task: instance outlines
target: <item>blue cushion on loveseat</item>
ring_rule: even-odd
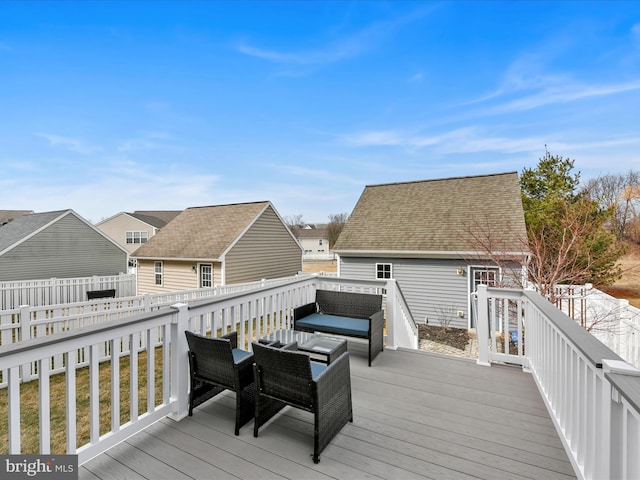
[[[367,337],[370,323],[368,319],[360,319],[324,314],[314,313],[296,321],[294,325],[301,327],[320,330],[327,333],[334,333],[340,335],[356,336]]]

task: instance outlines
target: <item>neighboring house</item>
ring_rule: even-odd
[[[308,224],[296,229],[293,232],[302,246],[305,255],[329,255],[329,242],[328,229],[327,225],[321,224]]]
[[[271,203],[259,202],[187,208],[137,250],[133,256],[138,262],[138,292],[145,293],[185,290],[289,276],[299,273],[302,269],[302,252],[299,244]]]
[[[96,224],[97,227],[129,252],[132,253],[154,235],[163,227],[177,216],[182,211],[134,211],[133,213],[121,212],[111,217]]]
[[[517,172],[498,174],[366,186],[334,247],[334,252],[339,255],[338,270],[339,276],[363,279],[395,279],[402,290],[416,322],[463,328],[475,327],[471,295],[479,284],[510,283],[505,274],[515,272],[521,281],[525,273],[524,265],[528,257],[525,223]],[[485,247],[491,244],[495,246],[490,249],[496,256],[505,256],[504,264],[491,261]]]
[[[0,210],[0,226],[4,225],[12,221],[21,216],[26,214],[30,214],[35,213],[31,210]]]
[[[0,281],[10,281],[40,279],[116,275],[127,271],[127,251],[90,223],[72,210],[64,210],[49,212],[28,214],[20,216],[0,227]]]

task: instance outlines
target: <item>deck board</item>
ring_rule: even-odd
[[[166,479],[256,479],[413,479],[453,480],[466,479],[567,479],[576,478],[532,378],[519,368],[504,366],[482,367],[469,360],[422,352],[386,351],[380,354],[370,368],[360,346],[350,344],[354,422],[346,425],[322,454],[320,464],[313,464],[311,457],[313,447],[311,414],[288,407],[260,430],[259,438],[253,438],[253,423],[242,428],[239,437],[234,435],[234,398],[232,393],[224,394],[196,409],[193,416],[178,422],[164,419],[82,466],[79,474],[82,480],[143,478]]]

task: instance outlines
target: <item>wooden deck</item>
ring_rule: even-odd
[[[196,409],[193,416],[178,422],[165,419],[87,463],[80,468],[80,479],[271,479],[435,479],[567,479],[576,477],[532,378],[518,367],[499,366],[483,367],[470,360],[412,351],[385,351],[376,358],[371,368],[367,367],[366,355],[360,344],[350,344],[354,418],[322,453],[320,464],[312,463],[312,419],[308,413],[288,408],[262,429],[259,438],[253,438],[253,423],[246,425],[237,438],[233,433],[233,394],[222,395]]]

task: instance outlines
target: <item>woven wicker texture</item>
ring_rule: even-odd
[[[348,335],[368,339],[368,362],[370,367],[373,360],[384,348],[384,312],[382,308],[382,295],[330,291],[326,290],[317,290],[315,302],[294,309],[294,329],[309,332],[320,332],[340,335],[340,332],[327,327],[323,328],[316,326],[309,328],[298,324],[297,321],[313,313],[323,313],[327,315],[331,315],[364,319],[368,319],[370,323],[367,335]]]
[[[189,413],[191,417],[194,408],[226,389],[233,391],[236,395],[236,411],[235,434],[239,436],[239,429],[253,418],[255,406],[255,385],[253,377],[253,355],[248,355],[242,360],[236,363],[233,358],[232,349],[237,348],[237,331],[219,338],[213,338],[202,336],[189,331],[185,332],[189,348],[190,376],[190,400]]]
[[[258,436],[259,429],[285,405],[288,405],[314,413],[314,446],[313,459],[315,463],[319,462],[321,452],[346,423],[353,420],[352,407],[349,356],[345,351],[316,378],[312,377],[310,360],[307,354],[286,349],[281,349],[254,343],[253,348],[255,359],[255,376],[257,391],[254,436]]]
[[[324,290],[316,290],[316,302],[318,306],[319,313],[324,313],[334,315],[365,319],[382,309],[382,295],[365,294],[348,292],[339,292]]]

